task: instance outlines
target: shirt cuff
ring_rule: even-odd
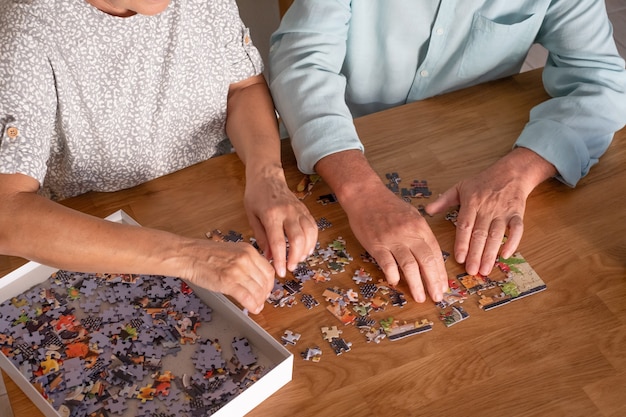
[[[346,123],[344,118],[340,116],[330,116],[319,119],[314,119],[301,126],[292,136],[291,143],[298,162],[298,167],[304,174],[311,174],[315,173],[315,164],[321,159],[326,156],[343,151],[356,149],[363,152],[364,148],[358,136],[352,120]],[[336,124],[333,119],[338,119]]]
[[[515,146],[528,148],[555,166],[558,172],[557,179],[572,187],[584,176],[586,175],[593,164],[590,157],[588,149],[583,140],[570,128],[560,123],[550,120],[545,120],[532,121],[527,124],[516,142]]]

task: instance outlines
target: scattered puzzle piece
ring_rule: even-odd
[[[302,334],[292,332],[291,330],[286,330],[281,338],[281,341],[282,339],[284,345],[295,345],[298,340],[300,339],[301,335]]]
[[[318,197],[317,202],[323,205],[333,204],[338,202],[338,201],[335,195],[335,194],[330,193],[332,194],[321,195],[323,196]]]
[[[340,355],[345,352],[347,352],[351,350],[352,343],[348,342],[341,338],[335,338],[330,341],[330,344],[336,355]]]
[[[319,362],[321,360],[322,350],[318,347],[317,346],[308,348],[303,352],[301,352],[301,355],[304,360],[315,362]]]
[[[331,341],[335,338],[339,338],[340,336],[343,332],[336,327],[338,326],[333,326],[331,327],[322,327],[321,330],[324,340]]]
[[[469,314],[459,305],[454,305],[446,309],[442,310],[439,317],[442,322],[448,327],[452,326],[468,318]]]

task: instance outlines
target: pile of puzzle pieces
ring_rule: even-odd
[[[227,358],[216,336],[203,330],[212,319],[212,311],[183,281],[176,278],[157,276],[106,274],[88,274],[58,271],[45,282],[12,299],[0,304],[0,349],[61,415],[74,416],[206,416],[212,414],[267,372],[262,366],[256,364],[257,360],[246,338],[234,338],[231,343],[232,356]],[[164,364],[172,361],[186,365],[192,371],[184,373],[184,368],[167,369]]]
[[[344,325],[354,325],[365,335],[367,342],[379,343],[382,339],[397,340],[432,330],[433,322],[424,318],[413,321],[397,321],[392,316],[378,321],[371,318],[370,313],[383,311],[388,306],[402,307],[407,303],[404,294],[380,280],[376,283],[365,269],[358,266],[352,269],[352,278],[357,289],[327,286],[322,293],[328,311]],[[439,318],[447,328],[468,318],[470,314],[460,305],[469,297],[477,297],[477,306],[486,311],[540,291],[546,288],[545,284],[520,254],[516,254],[508,259],[498,259],[493,279],[482,275],[471,276],[466,273],[459,274],[455,279],[449,279],[449,288],[442,301],[436,304],[439,309]],[[346,251],[346,243],[340,236],[322,249],[319,243],[313,254],[293,272],[294,278],[283,282],[276,279],[274,289],[267,301],[276,307],[291,307],[298,303],[296,295],[307,309],[312,309],[321,303],[310,294],[304,292],[306,281],[324,285],[333,274],[344,272],[353,259]],[[337,355],[350,350],[351,344],[340,338],[338,332],[333,332],[332,327],[322,327],[322,332]],[[318,346],[308,348],[301,354],[304,359],[319,361],[322,352]],[[286,335],[290,340],[290,345],[294,345],[300,335],[289,330]],[[377,265],[375,261],[369,254],[365,253],[361,255],[361,261]],[[451,255],[447,252],[441,251],[444,262]],[[456,212],[446,216],[451,221],[456,219]]]
[[[367,341],[378,343],[386,337],[395,340],[432,329],[432,322],[424,319],[415,322],[401,323],[391,317],[379,322],[370,317],[370,313],[384,311],[388,305],[402,308],[407,302],[403,293],[389,286],[381,280],[373,284],[373,277],[362,267],[356,267],[351,274],[356,290],[352,288],[326,287],[322,294],[328,311],[344,325],[355,325],[365,336]],[[308,281],[316,285],[323,285],[330,280],[332,275],[345,272],[347,267],[353,261],[353,257],[347,252],[345,239],[338,237],[324,247],[318,243],[315,251],[293,271],[294,278],[282,282],[276,279],[274,288],[267,301],[275,307],[291,307],[298,303],[297,295],[308,310],[321,304],[312,294],[302,291]],[[334,352],[338,355],[350,350],[351,344],[340,337],[338,332],[333,331],[333,327],[322,327],[322,331]],[[295,345],[300,335],[287,329],[281,340],[286,344]],[[312,355],[318,361],[321,355],[319,347],[314,346],[301,353],[308,361]],[[361,255],[361,259],[365,262],[375,263],[374,259],[366,253]]]
[[[401,178],[396,172],[386,173],[387,184],[387,188],[399,196],[406,201],[410,202],[412,198],[428,198],[432,196],[432,193],[429,188],[427,180],[413,180],[411,183],[409,188],[404,187],[400,187]]]

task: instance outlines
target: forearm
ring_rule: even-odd
[[[17,193],[3,201],[0,216],[3,220],[0,235],[0,251],[4,254],[18,256],[63,269],[90,272],[111,272],[184,276],[189,272],[182,269],[189,263],[184,248],[190,240],[165,232],[147,228],[119,224],[92,217],[68,208],[32,193]]]
[[[228,110],[226,126],[227,133],[238,155],[246,167],[246,177],[252,179],[266,175],[282,175],[282,166],[280,156],[280,141],[277,122],[273,103],[267,86],[262,76],[258,76],[232,87],[228,101]]]

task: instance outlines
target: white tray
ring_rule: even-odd
[[[192,285],[196,295],[212,308],[211,332],[224,332],[220,336],[220,344],[225,351],[230,349],[230,342],[235,336],[247,338],[259,359],[259,363],[270,369],[266,374],[219,409],[213,416],[224,417],[243,416],[292,379],[293,363],[293,355],[263,329],[224,296]],[[30,262],[0,279],[0,303],[22,294],[34,286],[47,280],[56,269],[33,262]],[[0,353],[0,367],[24,392],[41,411],[47,417],[59,417],[60,415],[53,407],[35,388],[4,354]],[[120,210],[107,217],[107,220],[126,224],[139,225],[124,212]],[[180,364],[182,368],[190,364]]]

